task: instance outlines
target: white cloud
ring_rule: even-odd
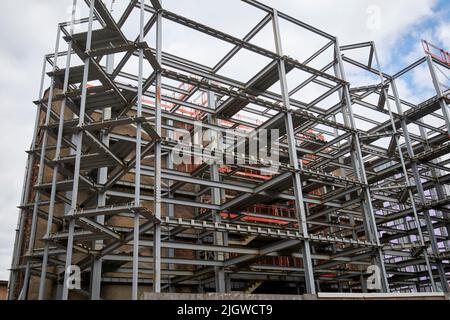
[[[437,30],[437,36],[439,41],[443,44],[449,44],[450,42],[450,22],[442,22],[438,25]]]
[[[32,102],[38,98],[39,85],[44,54],[54,51],[57,24],[66,17],[66,7],[71,4],[71,0],[57,1],[46,0],[42,1],[33,1],[19,0],[17,1],[0,1],[0,40],[2,44],[0,48],[0,66],[1,70],[0,85],[1,116],[0,121],[0,147],[3,153],[0,162],[0,279],[8,279],[8,270],[10,263],[18,212],[17,205],[19,205],[26,159],[25,150],[29,149],[34,124],[35,108]]]
[[[435,95],[436,94],[430,74],[428,66],[425,62],[424,64],[422,64],[418,67],[413,70],[411,74],[412,76],[412,80],[414,88],[418,89],[427,93],[431,95]]]
[[[330,0],[302,1],[279,0],[275,1],[265,0],[267,4],[275,5],[283,11],[308,23],[339,37],[341,44],[347,44],[375,40],[384,65],[390,63],[392,57],[391,53],[400,38],[406,34],[414,31],[414,26],[423,19],[433,15],[433,7],[437,0],[418,0],[414,1],[402,0],[393,1],[385,0],[359,0],[355,1],[349,0],[338,1]],[[375,18],[379,13],[379,28],[369,28],[371,19]],[[378,12],[373,10],[374,6],[379,8]]]

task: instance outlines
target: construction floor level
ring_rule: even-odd
[[[448,90],[441,77],[449,74],[449,54],[425,42],[425,56],[392,76],[383,72],[374,42],[341,45],[334,36],[255,0],[226,1],[236,14],[244,10],[261,19],[238,36],[186,17],[158,0],[117,1],[114,11],[102,0],[74,1],[71,19],[58,25],[55,52],[44,57],[34,134],[28,156],[8,293],[9,299],[138,299],[156,293],[192,294],[215,293],[300,295],[321,293],[381,293],[448,292],[450,271],[450,165]],[[179,131],[203,135],[207,130],[225,135],[231,130],[244,140],[234,139],[221,151],[235,162],[227,164],[208,143],[194,144],[182,139]],[[278,160],[272,161],[248,151],[251,135],[264,129],[278,132]],[[198,45],[189,35],[194,34],[213,44],[198,56],[213,57],[227,48],[214,65],[170,53],[175,35],[182,39],[187,57]],[[421,93],[400,94],[409,76],[418,68],[425,70],[434,94],[420,101]],[[174,155],[181,144],[188,159],[202,156],[202,163],[174,163]],[[233,65],[251,76],[230,77],[228,66]],[[266,168],[275,164],[279,170],[270,173]],[[369,277],[378,275],[371,286]],[[370,80],[360,84],[355,78]]]

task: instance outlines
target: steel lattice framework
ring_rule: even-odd
[[[119,19],[114,19],[102,0],[86,0],[90,17],[59,24],[55,54],[45,56],[33,141],[29,152],[9,288],[9,299],[53,298],[64,299],[84,295],[92,299],[111,298],[116,284],[124,290],[124,297],[138,299],[141,292],[219,292],[314,293],[319,291],[366,292],[367,266],[374,265],[380,269],[381,292],[410,291],[448,291],[449,259],[449,198],[446,186],[450,180],[448,154],[450,150],[448,92],[438,80],[437,68],[447,71],[449,66],[430,54],[394,75],[382,73],[374,42],[340,46],[337,38],[254,0],[241,0],[265,17],[241,39],[169,11],[157,0],[145,1],[131,0]],[[259,172],[263,159],[256,159],[257,164],[224,165],[214,161],[190,168],[173,164],[172,160],[177,128],[191,130],[196,121],[201,121],[204,127],[222,132],[230,128],[240,129],[245,136],[258,129],[280,129],[280,147],[279,174],[265,176]],[[213,68],[164,52],[162,29],[166,20],[230,44],[232,48]],[[320,37],[326,44],[303,62],[283,53],[280,20]],[[436,95],[423,103],[412,103],[401,98],[395,82],[419,66],[428,68]],[[246,83],[220,75],[220,70],[242,50],[268,58],[271,62]],[[378,78],[373,85],[356,86],[348,81],[344,70],[346,66]],[[272,28],[275,51],[254,44],[252,40],[264,28]],[[75,264],[81,268],[81,290],[69,290],[67,268]],[[122,29],[133,13],[139,16],[137,38],[129,40]],[[320,86],[322,92],[309,102],[302,101],[302,91],[309,85]],[[368,50],[367,63],[350,58],[352,50]],[[287,84],[288,75],[295,72],[305,75],[303,82]],[[139,63],[135,74],[125,72],[124,67],[133,59]],[[244,111],[260,119],[256,124],[239,116]],[[325,56],[330,58],[321,69],[316,62]],[[86,32],[74,33],[76,25],[86,25]],[[44,91],[45,75],[51,78],[51,86]],[[67,43],[67,50],[59,51],[60,39]],[[202,103],[192,98],[199,94],[206,97]],[[151,72],[145,75],[144,65],[151,67]],[[65,59],[65,67],[58,67],[58,62]],[[430,116],[441,124],[430,124]],[[364,109],[379,116],[368,116]],[[152,37],[153,47],[145,42]],[[371,126],[360,126],[362,120]]]

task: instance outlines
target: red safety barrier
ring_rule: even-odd
[[[430,43],[425,40],[422,40],[422,43],[425,53],[429,55],[447,65],[450,66],[450,54],[446,51]]]

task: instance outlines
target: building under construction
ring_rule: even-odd
[[[165,7],[164,0],[126,0],[113,10],[101,0],[74,1],[71,19],[58,25],[55,52],[45,56],[32,143],[29,151],[8,292],[9,299],[139,299],[146,293],[183,293],[300,294],[323,292],[448,292],[450,271],[450,195],[447,185],[450,181],[448,90],[443,79],[450,66],[449,54],[424,42],[425,56],[392,76],[383,72],[374,42],[340,45],[336,37],[254,0],[230,1],[229,6],[253,12],[261,20],[239,37],[195,21]],[[172,37],[163,30],[170,25],[183,35],[196,34],[227,47],[227,51],[213,66],[170,53]],[[417,91],[404,97],[399,91],[418,68],[426,73],[434,93],[428,97]],[[250,138],[265,129],[278,135],[266,157],[251,151]],[[221,150],[210,139],[192,143],[181,132],[204,137],[206,132],[228,137]],[[259,66],[246,80],[226,75],[227,66],[234,63],[248,71]],[[299,53],[289,52],[286,37],[302,34],[295,41]],[[174,162],[181,152],[185,160],[201,157],[202,162]],[[370,275],[378,275],[375,287],[367,286]],[[186,51],[197,46],[186,36]],[[73,275],[80,277],[79,286],[70,286]],[[207,55],[217,53],[221,47],[209,46]],[[241,55],[251,56],[250,62],[239,64]]]

